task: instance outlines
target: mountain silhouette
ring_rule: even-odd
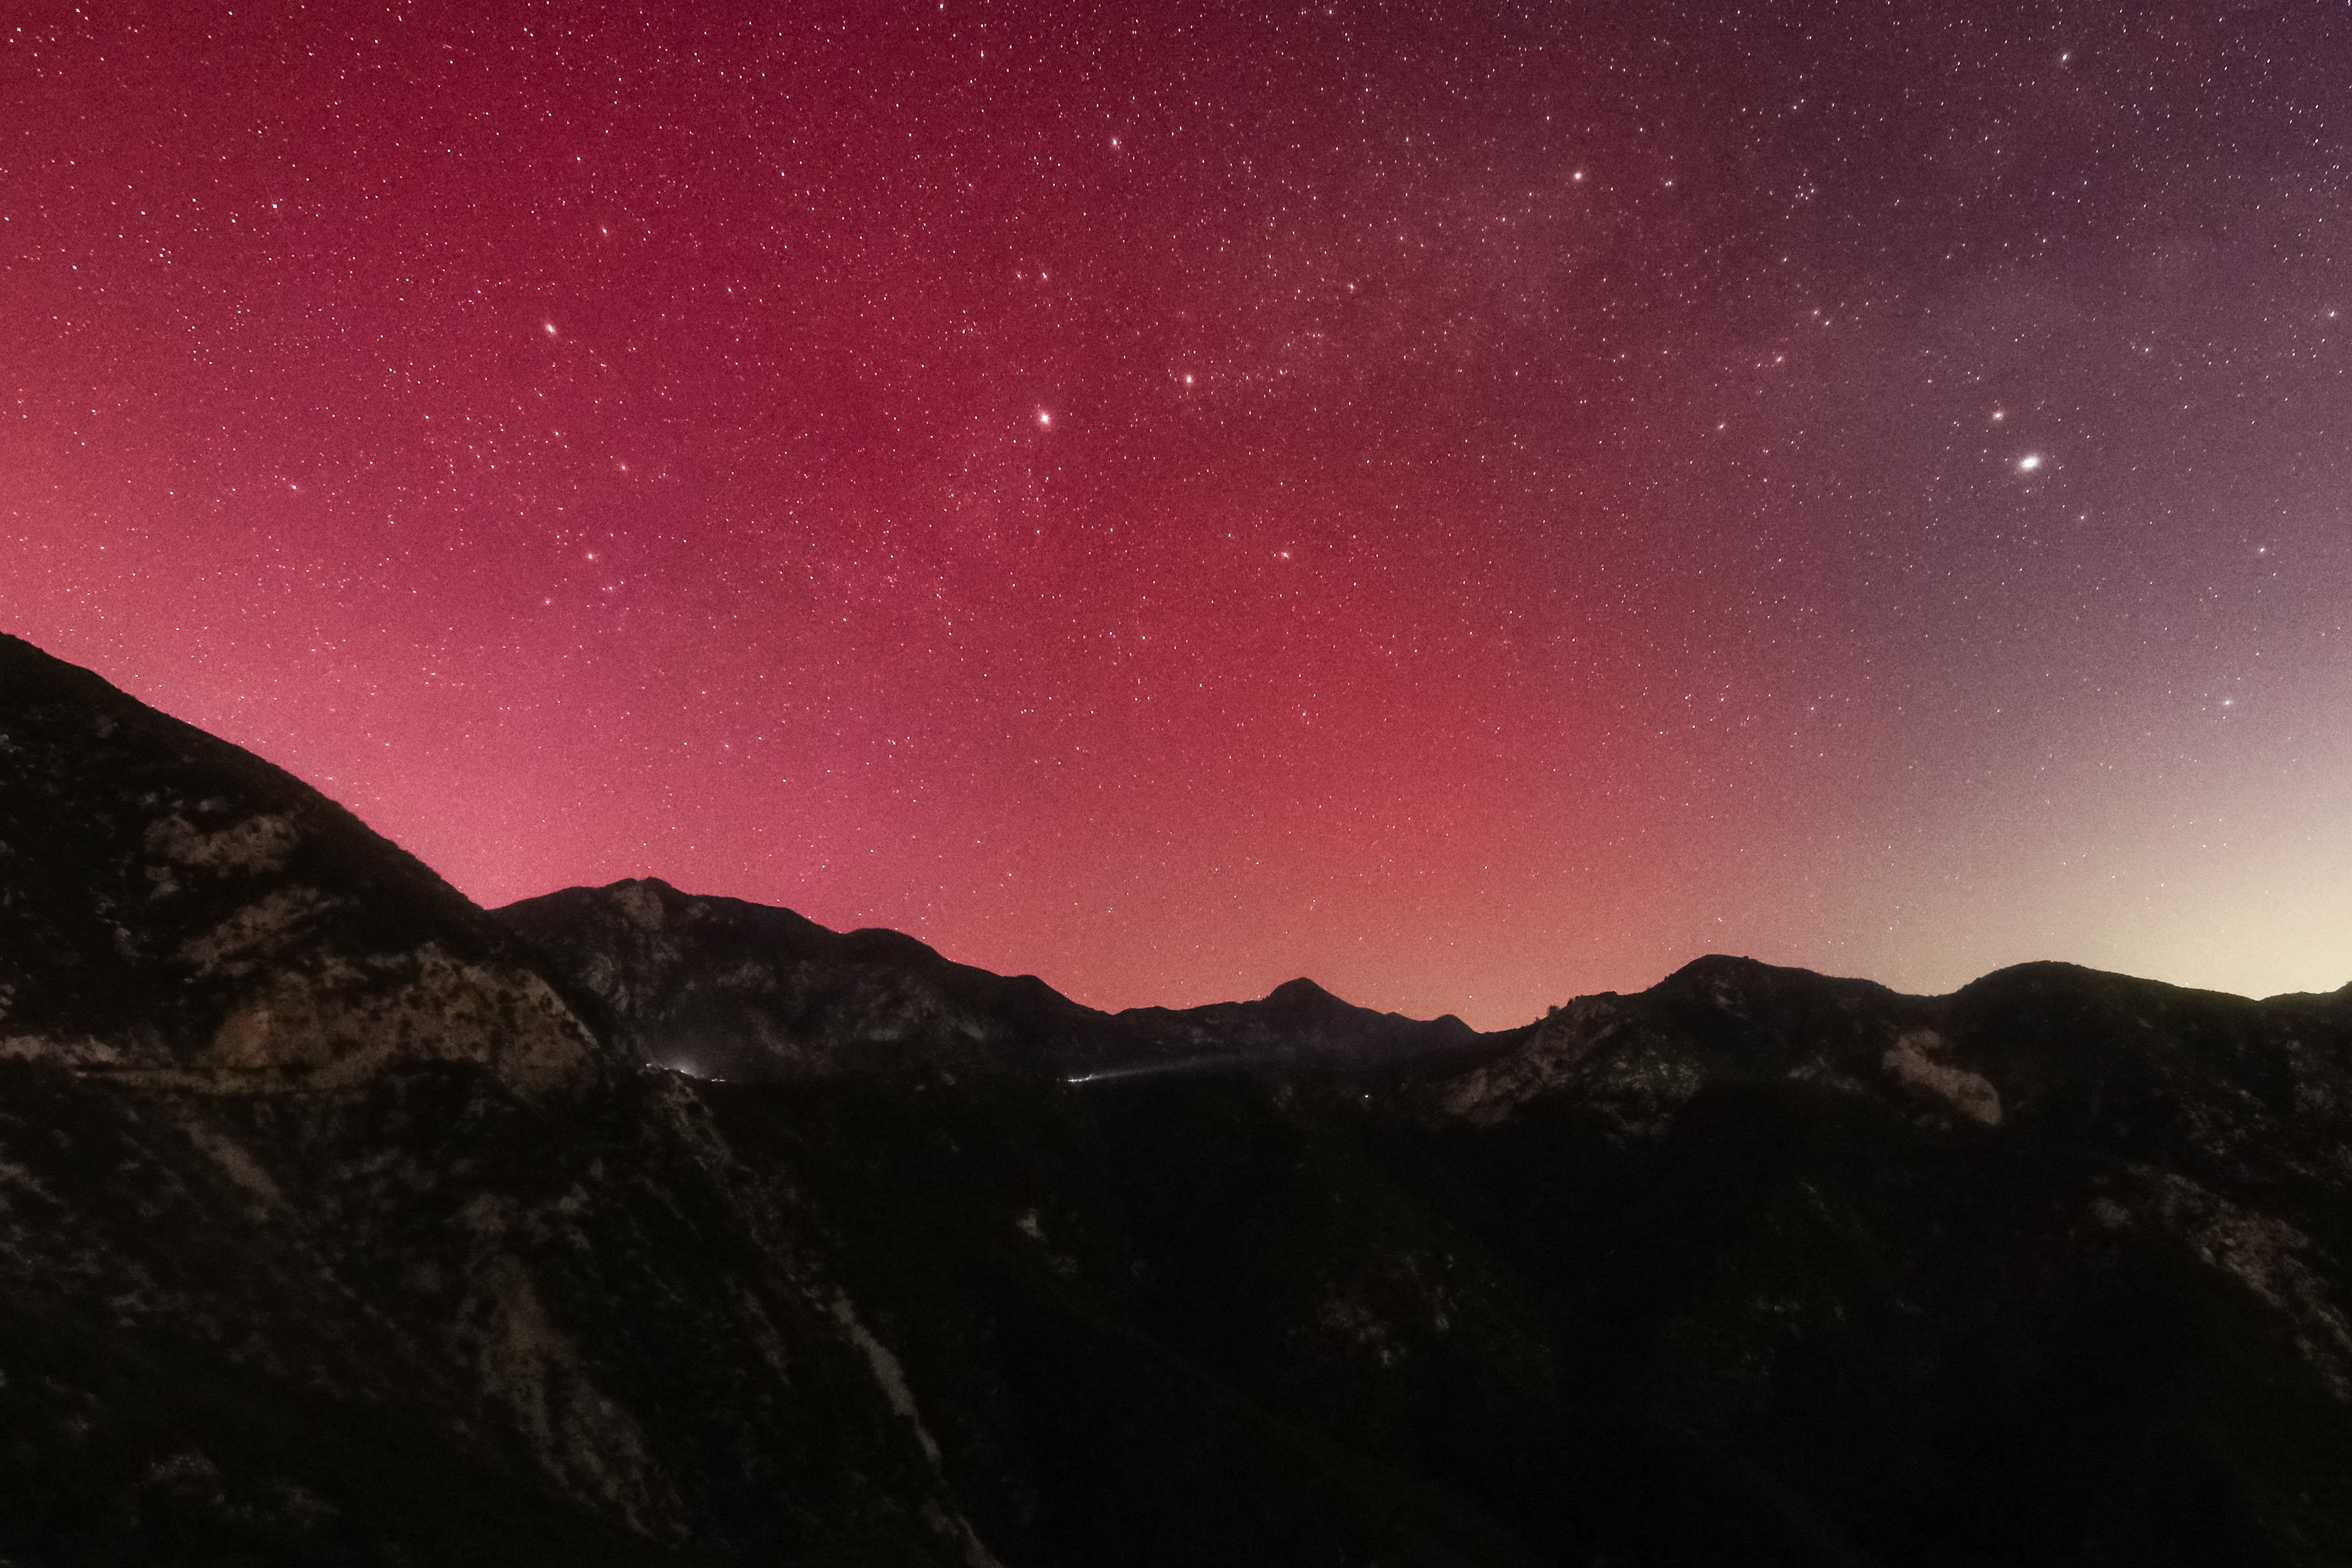
[[[1716,954],[1638,994],[1583,996],[1499,1034],[1357,1008],[1302,977],[1255,1001],[1104,1013],[879,930],[835,933],[790,912],[636,879],[483,910],[315,789],[13,638],[0,641],[0,1561],[22,1564],[2336,1564],[2352,1553],[2352,991],[2248,1001],[2048,963],[2012,967],[1937,998]]]

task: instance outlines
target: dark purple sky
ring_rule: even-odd
[[[0,624],[318,783],[486,903],[635,873],[921,935],[949,953],[1110,1005],[1251,995],[1301,972],[1360,1002],[1504,1026],[1579,991],[1637,987],[1710,949],[1943,990],[1998,963],[2046,956],[2257,994],[2352,980],[2352,8],[2343,5],[1141,6],[1004,5],[56,5],[34,0],[0,23]]]

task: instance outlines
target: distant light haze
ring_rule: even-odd
[[[2046,957],[2255,995],[2352,979],[2352,7],[1969,4],[1702,5],[385,5],[86,7],[30,0],[0,27],[0,625],[310,780],[487,904],[633,875],[914,933],[953,956],[1112,1007],[1253,996],[1300,973],[1360,1004],[1500,1027],[1720,951],[1941,992],[2002,963]]]

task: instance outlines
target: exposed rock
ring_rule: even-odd
[[[1999,1093],[1983,1076],[1948,1065],[1939,1058],[1945,1047],[1941,1037],[1931,1030],[1916,1030],[1901,1036],[1883,1058],[1883,1066],[1900,1084],[1940,1100],[1961,1116],[1988,1126],[1998,1126],[2002,1119]]]
[[[541,1090],[574,1080],[597,1052],[586,1029],[541,975],[519,968],[460,963],[430,942],[383,967],[391,973],[279,971],[265,986],[247,989],[217,1028],[199,1064],[212,1070],[209,1079],[189,1075],[178,1080],[194,1087],[248,1088],[260,1077],[319,1090],[351,1087],[393,1062],[470,1061],[488,1067],[516,1089]]]
[[[283,870],[299,842],[299,834],[293,823],[282,816],[262,814],[209,834],[194,826],[177,813],[152,822],[144,836],[145,848],[165,865],[177,869],[198,869],[220,874],[256,873]],[[155,877],[160,889],[166,878]]]

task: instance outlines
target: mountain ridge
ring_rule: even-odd
[[[634,880],[483,911],[314,790],[12,639],[0,643],[0,1559],[25,1564],[807,1563],[1035,1568],[1346,1565],[2336,1563],[2352,1556],[2352,990],[2252,1001],[2047,963],[2000,970],[1940,997],[1708,954],[1640,993],[1586,995],[1506,1032],[1370,1012],[1297,980],[1255,1001],[1104,1014],[883,931],[834,933],[793,913]]]
[[[1475,1047],[1478,1036],[1458,1019],[1413,1020],[1349,1005],[1305,977],[1282,984],[1262,999],[1183,1008],[1138,1007],[1109,1014],[1070,1000],[1034,975],[1003,976],[949,960],[916,939],[877,927],[836,933],[792,911],[738,900],[689,895],[654,877],[563,890],[501,907],[492,916],[550,953],[610,1009],[645,1059],[720,1079],[774,1079],[835,1070],[813,1042],[898,1046],[919,1036],[947,1055],[984,1043],[1068,1078],[1245,1065],[1295,1071],[1361,1069],[1432,1059]]]

